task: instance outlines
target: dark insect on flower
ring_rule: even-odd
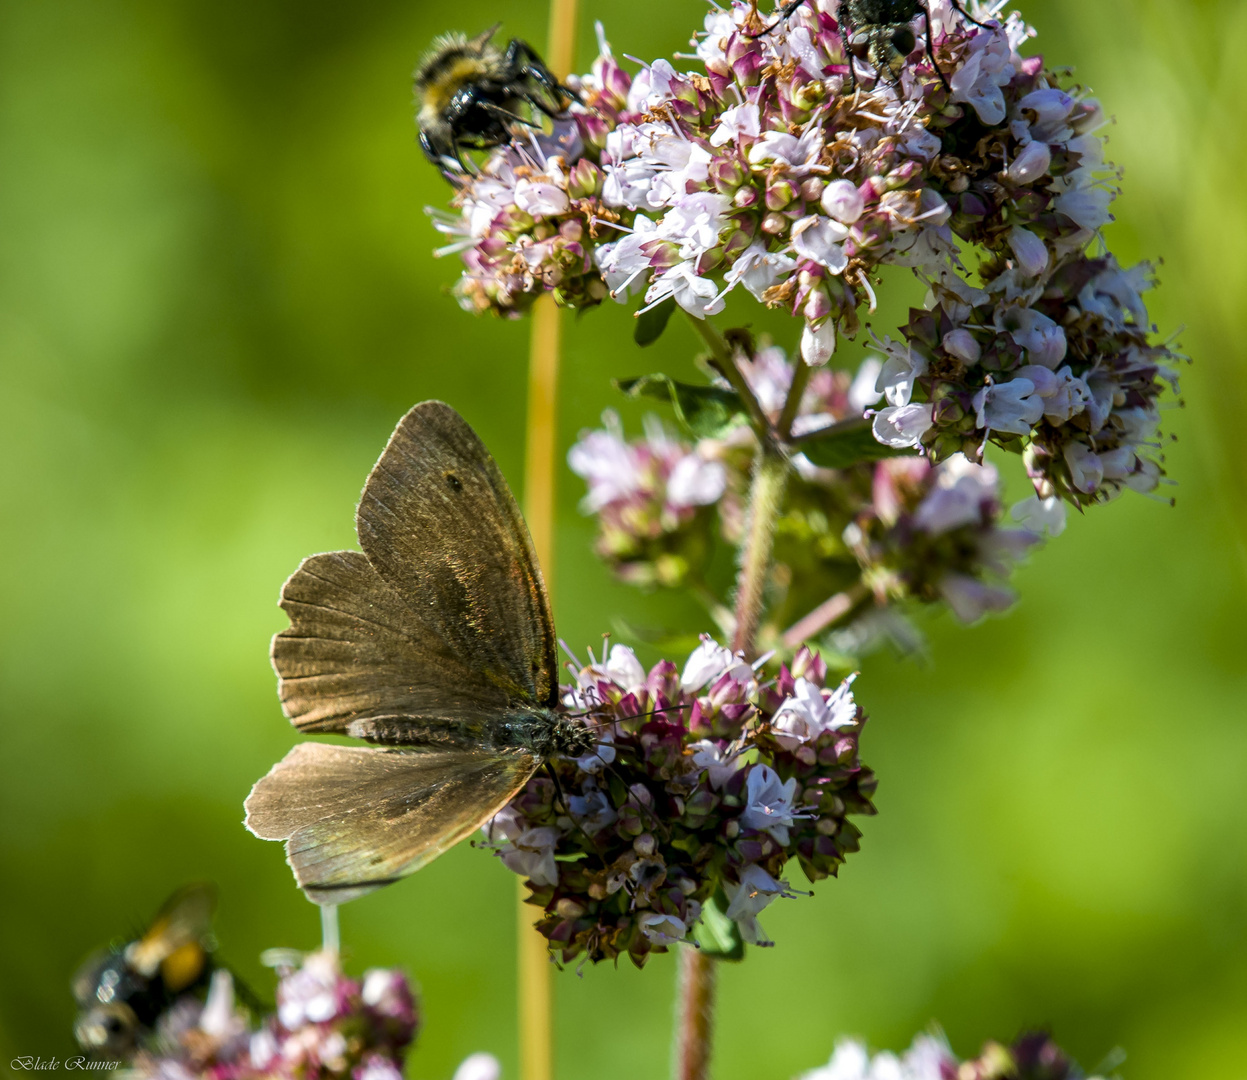
[[[125,1058],[180,996],[206,990],[213,969],[210,929],[216,895],[209,884],[194,884],[179,890],[167,900],[142,936],[118,949],[110,950],[87,961],[76,974],[71,985],[80,1010],[75,1025],[75,1037],[83,1050],[106,1057]]]
[[[925,52],[946,90],[949,84],[933,53],[931,17],[928,5],[924,0],[842,0],[836,16],[843,30],[846,50],[853,57],[867,61],[887,82],[897,82],[906,59],[915,49],[918,43],[911,24],[920,14],[923,18],[925,33]],[[779,19],[772,26],[789,17],[805,0],[792,0],[780,9]],[[963,8],[958,0],[948,0],[951,8],[976,25],[984,26]],[[856,74],[851,60],[849,66],[850,83],[856,88]]]
[[[530,117],[532,109],[554,118],[564,112],[571,94],[548,69],[538,54],[524,40],[512,39],[503,51],[491,42],[499,24],[470,39],[456,32],[437,39],[414,73],[421,147],[434,165],[447,166],[452,160],[464,172],[463,149],[489,149],[510,141],[515,125],[538,127]]]

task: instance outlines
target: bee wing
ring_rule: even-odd
[[[526,782],[540,762],[530,754],[494,755],[464,750],[410,751],[300,743],[254,786],[246,801],[246,827],[261,839],[286,840],[287,860],[307,897],[318,904],[338,904],[359,897],[420,869],[497,813]]]
[[[449,406],[429,401],[412,409],[399,424],[366,483],[356,519],[363,552],[336,552],[307,558],[283,588],[281,603],[292,625],[274,638],[272,652],[283,709],[301,731],[344,731],[353,719],[394,715],[485,722],[515,702],[553,705],[557,698],[555,638],[545,589],[524,521],[496,464],[470,427]]]
[[[216,904],[216,889],[209,883],[203,882],[187,885],[173,893],[165,902],[143,935],[126,948],[126,960],[140,973],[149,978],[171,957],[183,950],[202,955],[202,943],[210,932]]]

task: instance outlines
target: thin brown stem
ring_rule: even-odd
[[[714,959],[697,949],[687,947],[680,950],[677,995],[677,1035],[673,1068],[673,1080],[708,1080],[712,1042],[713,1010],[716,972]]]
[[[848,589],[834,595],[814,609],[783,633],[781,640],[783,647],[794,650],[805,641],[824,631],[853,610],[868,596],[868,590],[859,582]]]
[[[812,371],[811,366],[798,356],[795,362],[793,378],[776,428],[778,438],[785,441],[790,437],[793,423],[797,415],[803,395]]]

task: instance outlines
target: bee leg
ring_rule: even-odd
[[[951,88],[947,78],[935,58],[933,47],[933,34],[929,9],[925,3],[922,8],[926,37],[926,53],[945,90],[951,93]]]
[[[547,103],[542,101],[538,95],[526,92],[523,96],[524,100],[531,106],[552,119],[556,119],[565,114],[566,109],[558,112],[552,111]]]
[[[504,56],[505,62],[516,76],[534,80],[556,102],[561,102],[563,98],[579,99],[577,95],[567,87],[563,86],[555,76],[548,69],[539,55],[525,42],[519,39],[513,39],[509,45]],[[540,105],[541,110],[551,117],[559,116],[563,110],[558,113],[551,112],[548,107]]]
[[[806,0],[790,0],[779,9],[778,15],[771,24],[757,34],[751,36],[755,38],[764,36],[770,33],[794,13]]]
[[[544,762],[544,769],[554,785],[558,801],[562,804],[565,813],[574,821],[575,819],[571,812],[570,805],[564,792],[557,774],[549,760]]]
[[[492,115],[506,122],[515,123],[534,128],[540,128],[541,125],[536,123],[498,105],[488,102],[481,102],[479,106]]]
[[[983,28],[987,28],[985,24],[979,21],[969,14],[961,5],[960,0],[949,0],[950,4],[958,13],[975,25]]]
[[[838,26],[842,50],[848,69],[850,89],[855,94],[858,87],[853,54],[850,49],[849,41],[853,31],[851,24],[845,16],[838,20]]]

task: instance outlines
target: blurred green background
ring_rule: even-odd
[[[267,993],[260,949],[317,943],[317,914],[295,891],[278,846],[252,839],[240,825],[244,793],[296,739],[279,712],[267,655],[279,585],[306,553],[353,544],[352,512],[363,478],[400,413],[425,397],[448,399],[475,425],[514,482],[521,476],[527,324],[472,319],[445,293],[458,264],[429,257],[437,239],[421,209],[449,194],[415,147],[408,78],[433,34],[505,20],[504,32],[543,42],[545,5],[533,1],[7,0],[0,7],[0,688],[0,1059],[69,1050],[69,973],[90,948],[138,928],[177,883],[207,876],[221,885],[220,952]],[[863,749],[882,781],[861,853],[813,899],[776,903],[763,920],[779,944],[722,973],[717,1075],[782,1079],[824,1060],[842,1032],[894,1049],[937,1018],[960,1053],[1043,1023],[1089,1068],[1120,1044],[1129,1078],[1247,1076],[1247,715],[1243,308],[1247,306],[1247,95],[1238,68],[1247,48],[1247,6],[1239,0],[1034,0],[1024,8],[1051,63],[1072,64],[1117,117],[1109,149],[1127,177],[1110,238],[1124,260],[1165,257],[1152,316],[1198,360],[1184,375],[1185,412],[1171,414],[1176,510],[1133,495],[1078,520],[1017,576],[1023,599],[1014,613],[970,630],[930,619],[931,665],[872,656],[857,687],[872,718]],[[493,1050],[514,1078],[514,878],[485,854],[462,846],[408,882],[348,906],[341,917],[350,966],[402,963],[424,984],[428,1022],[408,1075],[443,1080],[469,1051]],[[674,964],[666,956],[643,971],[602,969],[557,976],[557,1066],[564,1080],[665,1074]],[[575,644],[594,643],[612,613],[644,625],[700,623],[681,597],[647,598],[612,583],[589,551],[593,524],[578,514],[579,481],[560,473],[556,611],[561,634]],[[560,427],[563,448],[613,400],[609,377],[688,368],[694,339],[678,325],[646,355],[632,346],[628,313],[612,305],[569,324]],[[683,48],[704,10],[700,0],[586,0],[579,63],[592,59],[592,19],[604,20],[618,52],[651,58]]]

